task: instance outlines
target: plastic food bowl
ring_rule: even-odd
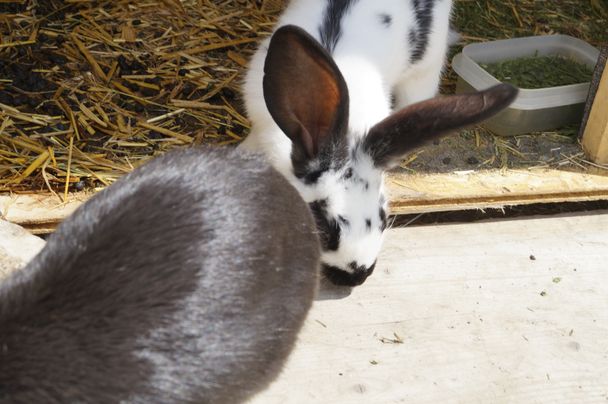
[[[466,45],[453,59],[452,66],[458,77],[456,92],[460,93],[486,89],[500,82],[479,65],[498,62],[522,57],[556,55],[567,57],[584,64],[593,69],[599,56],[599,51],[584,41],[565,35],[550,35],[518,38]],[[550,130],[566,125],[579,123],[582,118],[584,107],[590,83],[584,83],[538,89],[521,89],[517,98],[509,108],[485,122],[484,126],[499,135],[511,135]]]

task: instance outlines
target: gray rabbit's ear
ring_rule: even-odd
[[[510,105],[518,95],[518,89],[508,84],[500,84],[483,91],[435,98],[411,105],[393,114],[371,128],[363,141],[363,151],[371,157],[375,166],[384,169],[389,169],[398,164],[404,155],[427,142],[447,133],[482,121],[491,117]]]
[[[326,50],[311,36],[301,28],[288,25],[278,29],[271,39],[265,63],[263,85],[265,102],[271,115],[279,127],[293,142],[293,156],[296,160],[305,161],[317,157],[324,148],[333,143],[339,143],[347,136],[349,99],[346,83],[336,64]]]

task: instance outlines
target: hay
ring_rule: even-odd
[[[282,0],[141,0],[134,2],[123,0],[26,0],[9,2],[2,0],[0,6],[0,189],[18,192],[48,190],[65,196],[67,192],[108,185],[146,160],[173,147],[201,144],[236,144],[247,134],[249,128],[239,96],[240,79],[256,42],[267,36],[282,5]],[[608,12],[604,3],[597,0],[532,1],[458,0],[456,4],[456,24],[466,42],[525,35],[559,32],[582,38],[595,45],[607,40],[606,23]],[[495,141],[486,131],[476,130],[476,144],[490,141],[495,143],[496,155],[488,160],[501,161],[508,165],[518,146],[511,140]],[[445,93],[453,91],[455,77],[449,72],[441,85]],[[568,155],[562,161],[573,159],[580,165],[587,166],[582,155]]]
[[[14,191],[49,189],[61,193],[106,185],[151,157],[175,146],[198,144],[232,144],[240,141],[249,128],[238,97],[240,76],[256,42],[268,35],[280,2],[241,0],[214,1],[142,0],[135,3],[129,1],[57,0],[31,0],[20,2],[0,2],[0,16],[3,26],[0,30],[0,187]]]

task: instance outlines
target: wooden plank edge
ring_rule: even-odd
[[[0,193],[0,218],[17,224],[25,228],[33,234],[47,234],[55,230],[58,224],[84,202],[94,194],[90,192],[81,192],[69,194],[67,202],[63,202],[58,196],[48,193],[22,193],[16,194],[4,193]]]
[[[593,192],[585,192],[555,193],[527,195],[504,195],[499,197],[457,198],[447,198],[432,200],[392,200],[389,202],[390,210],[390,214],[395,215],[413,214],[439,212],[470,210],[501,209],[508,207],[544,203],[587,202],[604,200],[608,200],[608,190]]]
[[[608,106],[608,69],[605,68],[608,56],[608,45],[602,49],[596,70],[594,78],[591,85],[590,96],[591,107],[584,123],[585,129],[584,129],[581,143],[589,159],[598,164],[608,164],[608,116],[607,112]]]
[[[444,174],[418,174],[392,173],[388,175],[386,184],[392,214],[405,214],[492,208],[540,203],[576,202],[608,200],[608,171],[604,171],[601,175],[589,173],[580,173],[550,169],[514,169],[510,170],[495,170],[456,172]]]
[[[537,170],[524,170],[499,170],[477,171],[442,174],[389,174],[386,183],[390,204],[390,212],[394,215],[477,209],[497,209],[512,206],[541,203],[580,202],[608,200],[608,176],[545,169]],[[35,234],[42,234],[52,232],[58,224],[82,203],[92,195],[92,193],[71,194],[67,203],[60,202],[57,197],[49,194],[0,194],[0,215],[7,220],[23,226]]]
[[[593,103],[594,103],[601,78],[608,62],[608,44],[601,47],[599,56],[593,74],[590,84],[589,92],[586,101],[582,120],[578,134],[579,139],[582,139],[585,131]]]

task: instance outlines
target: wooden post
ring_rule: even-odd
[[[600,164],[608,164],[608,68],[606,68],[606,59],[608,55],[608,47],[604,47],[601,53],[593,80],[591,84],[589,105],[591,105],[587,120],[583,122],[584,128],[582,139],[582,145],[588,157],[594,162]]]

